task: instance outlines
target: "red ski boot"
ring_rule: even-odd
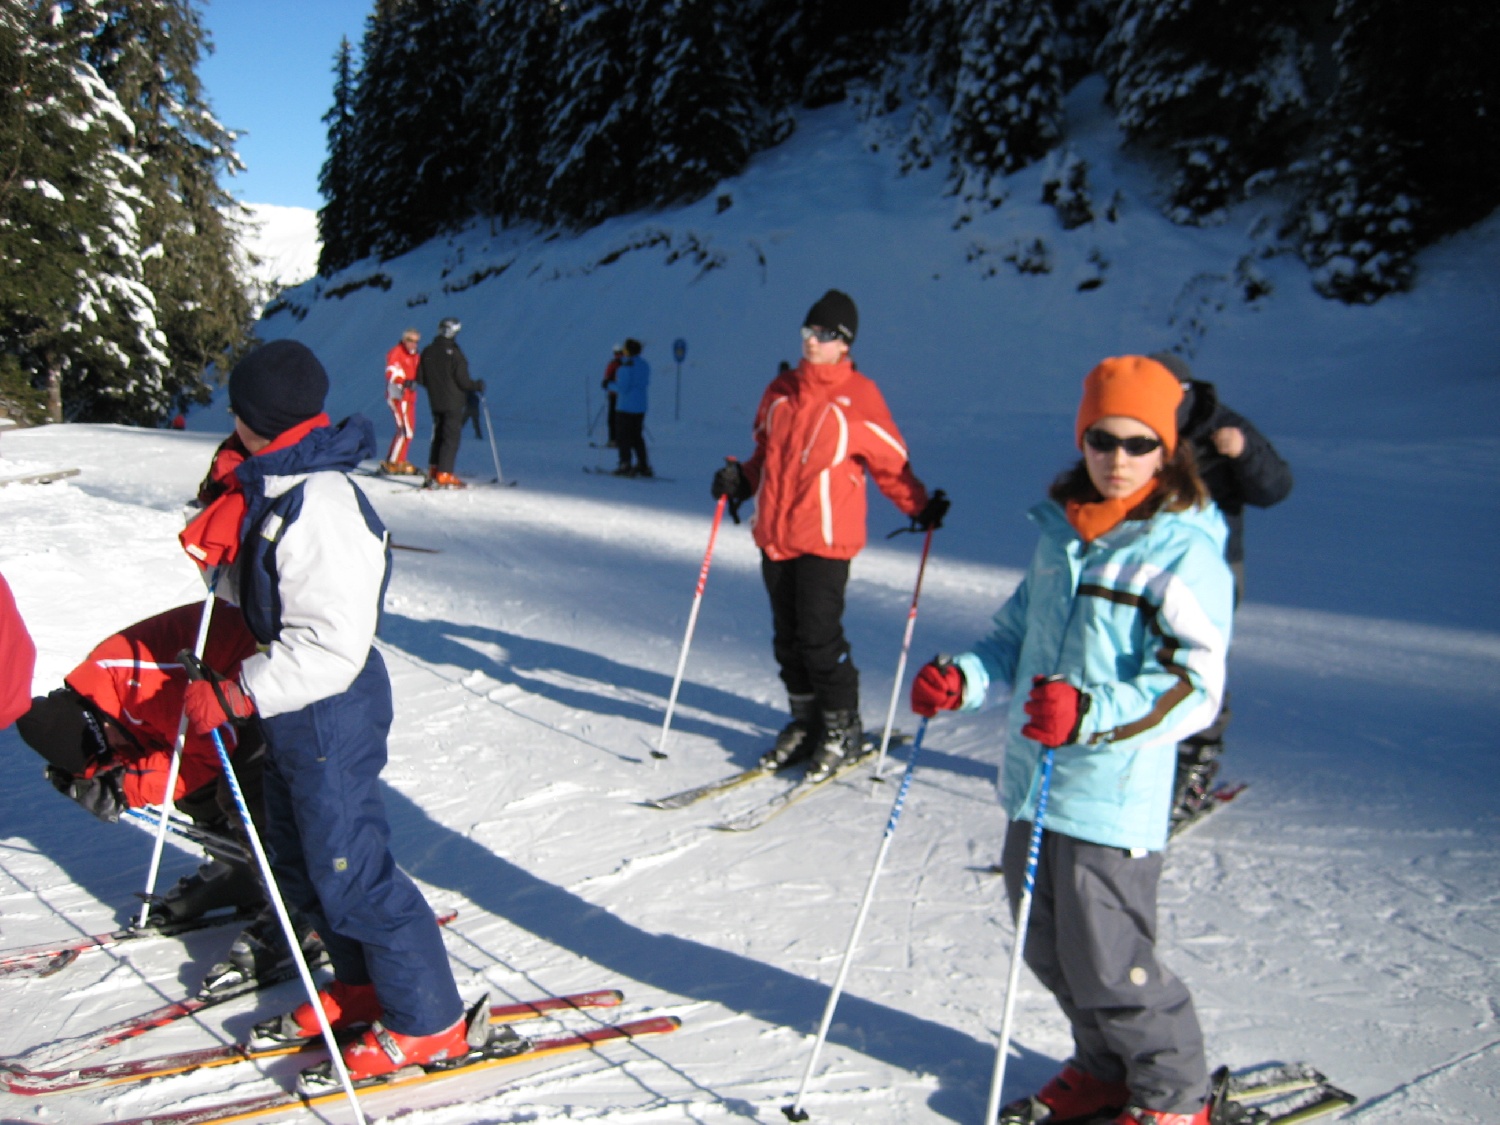
[[[332,1029],[336,1031],[374,1023],[383,1012],[373,984],[351,985],[335,980],[319,992],[318,997]],[[256,1039],[280,1042],[288,1042],[319,1036],[320,1028],[311,1003],[305,1001],[291,1012],[257,1025],[254,1029]]]
[[[1000,1110],[996,1125],[1066,1125],[1070,1122],[1086,1121],[1119,1112],[1129,1099],[1129,1088],[1124,1082],[1105,1082],[1069,1064],[1034,1095],[1009,1103]]]

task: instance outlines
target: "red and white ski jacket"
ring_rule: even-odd
[[[166,780],[182,710],[187,674],[177,654],[194,646],[202,612],[201,602],[180,606],[134,624],[103,640],[66,678],[66,683],[128,732],[134,744],[124,751],[115,746],[119,762],[125,766],[122,788],[130,808],[160,803],[165,796]],[[257,644],[237,606],[216,599],[204,655],[206,664],[232,678],[238,675],[240,662],[255,652]],[[174,801],[213,781],[222,770],[211,738],[188,730],[184,744]],[[104,758],[88,775],[118,763]]]
[[[894,505],[909,517],[920,512],[928,502],[927,490],[910,468],[907,448],[875,383],[855,369],[847,358],[838,364],[816,365],[803,360],[796,369],[779,374],[764,393],[754,422],[755,452],[743,468],[757,495],[752,537],[770,560],[780,561],[806,554],[835,559],[852,559],[866,543],[866,471]]]
[[[417,368],[420,361],[420,353],[409,352],[399,341],[388,353],[386,358],[385,377],[388,383],[399,383],[404,393],[414,395]]]

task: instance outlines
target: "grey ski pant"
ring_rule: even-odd
[[[1174,1113],[1195,1113],[1207,1099],[1208,1079],[1202,1034],[1187,987],[1158,961],[1155,954],[1157,890],[1163,862],[1162,852],[1136,854],[1044,831],[1024,956],[1027,966],[1054,995],[1071,1024],[1074,1037],[1074,1066],[1102,1080],[1127,1082],[1133,1105]],[[1031,823],[1015,821],[1007,830],[1001,862],[1013,917],[1021,896]]]

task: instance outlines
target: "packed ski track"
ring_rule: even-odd
[[[949,524],[934,537],[908,672],[937,651],[961,651],[1018,581],[1034,540],[1024,512],[1071,455],[1071,403],[1087,366],[1103,355],[1173,342],[1166,325],[1186,280],[1231,263],[1252,216],[1191,240],[1156,216],[1136,170],[1086,128],[1080,135],[1102,198],[1119,183],[1129,220],[1084,237],[1108,240],[1114,274],[1091,293],[1057,275],[981,279],[960,264],[966,240],[1012,238],[1048,221],[1018,176],[1013,201],[953,232],[952,199],[938,206],[853,143],[841,108],[814,117],[736,183],[736,205],[718,218],[712,201],[551,245],[498,246],[482,230],[380,266],[395,283],[270,319],[261,333],[308,341],[334,373],[334,415],[364,409],[388,439],[379,360],[407,320],[457,314],[475,373],[487,380],[506,476],[521,487],[432,493],[374,476],[357,478],[400,543],[379,640],[397,699],[385,775],[395,852],[437,909],[458,909],[444,935],[463,993],[494,1003],[617,987],[617,1010],[570,1013],[523,1029],[541,1036],[650,1016],[679,1016],[682,1030],[370,1096],[367,1112],[404,1123],[779,1121],[795,1090],[880,842],[907,749],[895,749],[887,783],[855,773],[759,829],[738,834],[712,828],[778,785],[763,780],[687,809],[660,811],[643,802],[749,767],[784,720],[758,558],[745,526],[720,533],[664,760],[653,758],[713,513],[708,478],[726,454],[746,456],[755,401],[780,358],[791,358],[804,306],[829,284],[861,301],[860,365],[881,383],[911,448],[914,469],[955,498]],[[1361,1098],[1342,1120],[1365,1123],[1496,1121],[1500,1103],[1500,226],[1494,220],[1426,254],[1420,289],[1368,310],[1319,301],[1281,258],[1273,297],[1208,313],[1193,363],[1267,433],[1297,472],[1297,491],[1279,509],[1249,513],[1248,591],[1237,618],[1225,776],[1251,788],[1172,844],[1161,892],[1162,959],[1189,982],[1215,1062],[1309,1061]],[[1012,933],[993,870],[1004,828],[993,785],[1003,751],[999,715],[939,716],[926,744],[806,1107],[816,1122],[978,1122],[984,1108]],[[34,692],[55,687],[98,640],[133,620],[203,596],[199,577],[175,542],[190,496],[228,422],[221,408],[194,413],[191,433],[60,425],[0,437],[0,477],[78,467],[76,477],[0,489],[0,561],[40,649]],[[128,826],[100,824],[51,789],[14,730],[0,732],[0,950],[110,929],[126,921],[141,888],[151,840]],[[40,1067],[72,1039],[191,992],[232,934],[215,930],[101,950],[46,978],[0,979],[0,1055]],[[846,622],[860,669],[865,727],[878,729],[888,706],[922,541],[872,492],[871,545],[854,563]],[[275,1090],[297,1065],[283,1059],[38,1099],[0,1093],[0,1120],[114,1121]],[[609,346],[630,332],[648,339],[652,464],[672,480],[642,482],[581,473]],[[296,1003],[295,983],[146,1035],[108,1058],[155,1055],[241,1039],[256,1020]],[[1045,1082],[1070,1051],[1066,1023],[1045,990],[1024,975],[1009,1093]],[[730,249],[717,270],[692,276],[657,250],[599,263],[636,234],[634,223],[686,231]],[[440,295],[438,266],[512,255],[522,264],[487,284]],[[817,242],[820,208],[849,205],[837,225],[849,251],[836,269]],[[458,470],[475,483],[494,475],[488,444],[466,433]],[[694,343],[677,421],[670,339]],[[170,883],[196,862],[173,848],[163,878]]]

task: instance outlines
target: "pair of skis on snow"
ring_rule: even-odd
[[[802,777],[764,801],[715,825],[718,830],[737,832],[750,831],[760,827],[795,805],[863,766],[873,758],[879,743],[878,737],[871,733],[864,736],[861,754],[843,762],[830,773],[814,780]],[[758,764],[747,769],[714,781],[669,795],[644,802],[648,807],[668,810],[685,808],[723,795],[761,780],[785,775],[785,771],[779,771]],[[903,732],[892,732],[890,746],[910,743],[910,736]]]
[[[465,1056],[423,1066],[411,1066],[359,1084],[358,1093],[413,1086],[449,1076],[488,1070],[505,1064],[589,1049],[609,1043],[667,1034],[681,1027],[677,1016],[657,1016],[535,1039],[516,1034],[510,1025],[569,1012],[613,1008],[622,1004],[623,992],[606,989],[488,1007],[489,1035]],[[322,1040],[315,1038],[288,1044],[235,1043],[129,1061],[62,1069],[29,1069],[16,1063],[0,1064],[0,1080],[12,1094],[39,1096],[134,1082],[291,1055],[315,1055],[323,1051]],[[263,1095],[224,1101],[185,1110],[160,1112],[117,1125],[207,1125],[246,1120],[300,1107],[312,1107],[342,1100],[346,1094],[336,1085],[326,1092],[277,1091]]]

